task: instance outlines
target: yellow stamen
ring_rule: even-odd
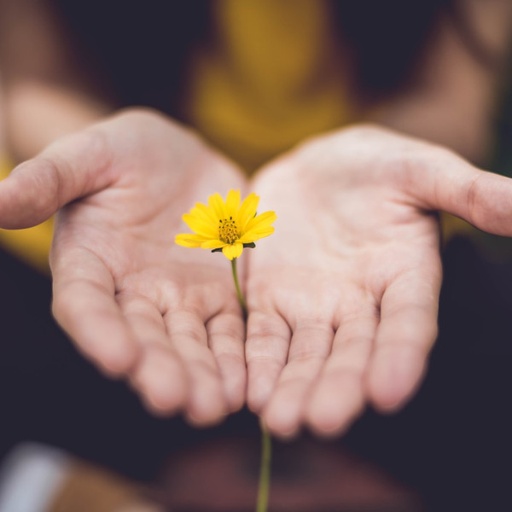
[[[219,239],[225,243],[232,244],[240,238],[240,233],[238,227],[232,217],[231,215],[229,219],[219,219]]]

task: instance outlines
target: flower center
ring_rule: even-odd
[[[230,217],[229,219],[219,219],[219,239],[223,242],[229,244],[233,244],[240,236],[237,226],[234,220]]]

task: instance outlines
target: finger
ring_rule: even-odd
[[[295,435],[300,425],[307,398],[324,362],[331,350],[334,334],[332,326],[320,320],[321,321],[308,321],[295,326],[291,342],[287,363],[280,376],[274,391],[263,413],[263,421],[270,432],[280,436],[287,437]]]
[[[323,368],[308,402],[305,414],[305,420],[312,430],[319,435],[328,436],[339,434],[347,429],[355,418],[361,413],[364,408],[366,399],[365,395],[364,378],[376,331],[378,320],[378,311],[374,305],[369,305],[341,318],[341,323],[336,332],[331,353]]]
[[[245,400],[246,378],[246,369],[244,353],[244,348],[245,328],[243,320],[239,313],[229,312],[216,315],[208,322],[206,326],[209,345],[214,355],[218,365],[222,380],[223,388],[230,411],[233,412],[239,409],[243,406]]]
[[[386,289],[381,301],[381,319],[377,331],[375,346],[372,354],[367,377],[368,393],[375,406],[382,411],[391,411],[402,405],[414,392],[419,384],[424,373],[429,353],[437,336],[437,319],[441,274],[440,262],[436,267],[427,272],[410,271],[401,275]]]
[[[207,334],[204,321],[196,312],[184,310],[169,311],[164,315],[164,319],[172,346],[183,362],[185,370],[188,376],[189,390],[185,412],[188,419],[191,423],[204,426],[217,423],[227,414],[228,407],[223,388],[221,374],[213,355],[207,344]]]
[[[75,199],[107,187],[112,180],[108,170],[110,151],[103,133],[95,128],[78,134],[74,134],[60,139],[51,145],[38,156],[17,166],[6,179],[0,182],[0,227],[9,229],[30,227],[40,223],[47,219],[61,207]]]
[[[267,313],[256,311],[249,314],[247,329],[247,337],[245,350],[248,376],[247,402],[250,409],[255,413],[259,413],[267,402],[286,362],[291,336],[291,331],[288,325],[281,316],[275,313]]]
[[[148,298],[121,293],[117,298],[118,303],[135,338],[141,347],[141,357],[139,362],[130,373],[130,382],[133,388],[140,394],[144,401],[151,410],[159,414],[172,414],[183,408],[186,402],[188,388],[187,376],[180,357],[172,348],[161,313]]]
[[[461,158],[446,150],[439,150],[435,152],[429,153],[429,157],[419,162],[413,162],[408,165],[408,192],[419,199],[427,209],[442,210],[462,218],[481,229],[495,234],[512,236],[512,179],[477,169]]]
[[[77,248],[67,254],[67,257],[54,260],[52,266],[54,276],[53,289],[53,312],[58,322],[74,341],[81,352],[91,359],[101,368],[109,374],[119,376],[127,374],[135,365],[140,354],[138,345],[115,299],[115,286],[112,275],[98,257],[84,248]]]

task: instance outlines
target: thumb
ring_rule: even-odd
[[[439,150],[438,154],[419,165],[412,171],[413,178],[408,180],[409,192],[417,198],[426,209],[441,210],[462,218],[478,228],[493,234],[508,236],[512,236],[512,179],[476,168],[462,158],[447,150]]]
[[[94,128],[75,134],[66,136],[53,143],[36,157],[17,166],[6,179],[0,182],[0,228],[15,229],[31,227],[45,221],[64,205],[74,200],[107,187],[113,179],[109,172],[110,152],[105,134]]]

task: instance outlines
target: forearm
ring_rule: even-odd
[[[0,99],[2,112],[3,134],[10,157],[16,160],[23,160],[33,156],[59,136],[79,129],[109,112],[110,108],[101,95],[100,90],[89,70],[85,68],[77,57],[67,33],[61,25],[61,20],[49,3],[37,0],[0,0],[0,66],[1,76]]]
[[[370,120],[409,134],[450,147],[474,163],[481,164],[488,156],[493,137],[495,118],[502,86],[501,82],[503,71],[508,67],[512,13],[512,4],[503,0],[494,0],[484,3],[467,1],[459,3],[461,12],[444,17],[436,30],[413,83],[409,89],[376,110]],[[466,28],[461,31],[460,23]]]
[[[482,164],[488,156],[491,149],[493,137],[493,117],[495,97],[479,97],[481,108],[458,109],[448,97],[438,98],[419,94],[415,96],[405,97],[384,106],[371,116],[368,120],[410,135],[448,147],[475,164]]]
[[[108,114],[111,109],[108,105],[83,94],[61,86],[33,80],[19,80],[8,87],[4,92],[5,139],[8,153],[18,162],[32,157],[60,136],[80,129]]]

